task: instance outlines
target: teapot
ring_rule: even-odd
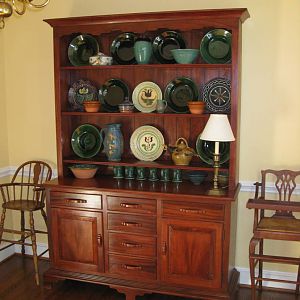
[[[171,150],[172,155],[172,159],[175,165],[189,165],[190,162],[192,158],[195,154],[195,150],[188,146],[188,143],[186,139],[182,137],[181,137],[179,138],[178,138],[174,146],[169,146]]]

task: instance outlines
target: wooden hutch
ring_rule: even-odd
[[[236,201],[239,189],[238,178],[238,161],[241,49],[241,25],[249,16],[247,9],[219,9],[217,10],[183,11],[78,17],[46,20],[53,28],[57,150],[58,178],[47,184],[47,208],[49,220],[49,240],[51,267],[44,275],[45,282],[53,282],[64,279],[78,280],[107,285],[125,294],[127,300],[132,300],[138,295],[152,292],[203,299],[232,299],[238,284],[239,274],[235,268],[235,239],[237,212]],[[112,77],[125,80],[131,91],[142,81],[153,81],[163,89],[169,81],[179,76],[189,77],[200,87],[213,78],[222,77],[231,80],[231,109],[229,117],[236,141],[230,144],[230,158],[228,164],[221,168],[229,174],[229,187],[222,196],[208,196],[207,191],[212,183],[208,181],[198,186],[186,181],[177,184],[145,181],[141,184],[136,180],[115,180],[110,172],[113,165],[138,166],[175,169],[180,167],[174,165],[167,150],[156,162],[142,162],[135,159],[130,150],[129,139],[133,131],[141,125],[151,125],[157,127],[163,134],[166,144],[174,144],[178,137],[185,137],[193,148],[210,115],[203,115],[168,113],[161,114],[137,112],[133,113],[103,112],[93,113],[73,112],[68,109],[68,92],[74,81],[84,78],[99,86]],[[223,28],[232,33],[232,61],[227,64],[207,64],[200,57],[194,64],[162,64],[155,62],[145,65],[77,66],[70,65],[67,54],[69,43],[76,34],[85,33],[92,35],[101,41],[101,52],[109,53],[110,46],[115,37],[122,32],[132,32],[153,37],[165,30],[179,30],[186,42],[187,48],[198,48],[202,38],[210,29]],[[108,162],[102,152],[90,159],[84,159],[74,156],[70,142],[72,132],[80,125],[87,123],[103,128],[107,123],[121,123],[125,142],[124,153],[120,162]],[[96,178],[85,180],[75,179],[67,168],[71,163],[88,163],[101,165],[101,172]],[[214,169],[195,157],[191,164],[180,168],[184,170],[205,170],[212,175]]]

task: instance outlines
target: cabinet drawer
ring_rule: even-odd
[[[50,195],[50,205],[53,206],[61,206],[76,207],[85,208],[98,209],[102,209],[102,199],[101,195],[82,194],[76,193],[51,192]]]
[[[109,251],[124,254],[152,257],[156,257],[156,238],[148,236],[132,235],[128,234],[116,233],[109,232]]]
[[[108,229],[111,230],[128,232],[137,233],[155,234],[156,232],[156,218],[150,217],[121,214],[115,214],[109,213],[108,216]]]
[[[201,219],[207,219],[222,220],[224,216],[224,209],[223,205],[215,204],[207,204],[188,202],[183,203],[173,202],[165,201],[167,202],[163,202],[162,211],[163,216],[169,216],[173,217],[176,216],[192,218]]]
[[[156,202],[155,200],[147,199],[143,199],[126,197],[112,196],[107,196],[107,202],[108,210],[115,211],[145,214],[156,214]]]
[[[109,273],[114,274],[125,276],[125,278],[151,279],[154,280],[156,279],[156,261],[153,261],[145,259],[140,259],[128,257],[109,255]]]

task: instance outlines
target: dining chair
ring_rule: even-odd
[[[47,231],[44,231],[35,229],[33,212],[40,211],[47,227],[47,218],[45,210],[45,191],[43,187],[43,183],[51,179],[52,173],[51,167],[43,161],[36,160],[26,162],[19,166],[13,176],[9,183],[0,184],[0,188],[2,201],[2,211],[0,225],[0,242],[6,242],[7,244],[0,249],[0,251],[16,244],[21,245],[21,252],[23,256],[25,253],[25,246],[31,246],[32,248],[36,284],[39,285],[38,258],[47,252],[48,249],[37,255],[36,234],[47,234]],[[18,230],[4,227],[7,210],[20,211],[20,229]],[[25,216],[29,213],[29,229],[25,221]],[[3,232],[10,234],[7,238],[3,238]],[[13,238],[16,235],[20,236],[17,240]],[[30,237],[32,242],[26,240]]]
[[[256,300],[256,291],[262,289],[262,283],[265,281],[291,283],[295,284],[297,294],[299,294],[300,280],[300,260],[299,256],[295,257],[276,255],[272,252],[274,248],[265,253],[264,244],[265,240],[289,241],[300,242],[300,220],[296,217],[295,213],[300,211],[300,203],[294,193],[300,178],[300,171],[284,170],[274,170],[268,169],[261,171],[261,182],[255,182],[255,194],[253,199],[249,199],[247,203],[247,208],[254,209],[253,236],[250,241],[249,248],[249,259],[252,295],[252,300]],[[295,265],[298,266],[298,272],[295,280],[277,279],[266,277],[264,273],[263,268],[265,262],[271,263]]]

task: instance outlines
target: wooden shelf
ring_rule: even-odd
[[[93,70],[97,71],[101,70],[116,69],[116,70],[121,69],[159,69],[192,69],[196,68],[209,69],[217,69],[219,68],[231,70],[231,64],[150,64],[140,65],[134,64],[132,65],[120,65],[98,66],[62,66],[59,68],[63,71],[64,70]]]

